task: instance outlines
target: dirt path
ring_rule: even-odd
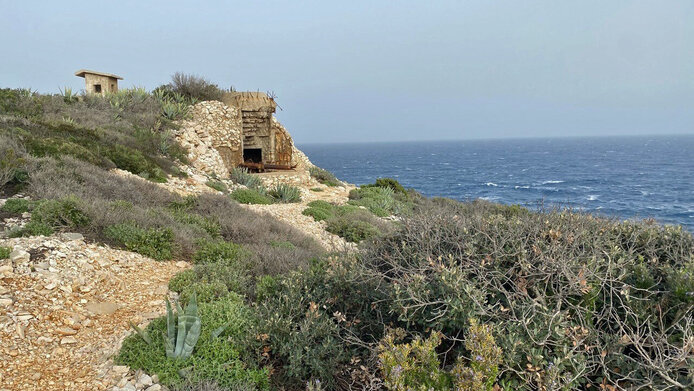
[[[121,381],[129,369],[125,367],[114,367],[111,358],[116,353],[123,339],[129,332],[128,322],[141,323],[163,314],[168,279],[188,264],[172,262],[161,262],[133,253],[85,243],[79,234],[64,234],[50,237],[36,237],[0,240],[0,246],[14,248],[13,258],[0,261],[0,365],[0,390],[104,390]]]

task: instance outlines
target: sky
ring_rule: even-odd
[[[64,1],[0,0],[0,88],[26,87],[52,94],[65,86],[83,90],[84,80],[73,75],[81,67],[121,75],[121,88],[136,86],[152,89],[170,81],[170,76],[178,71],[202,76],[224,88],[273,92],[281,109],[275,114],[299,143],[367,142],[495,138],[667,134],[694,134],[694,1],[602,1],[485,1],[205,1]]]

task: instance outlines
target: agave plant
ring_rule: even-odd
[[[70,103],[76,102],[78,100],[77,96],[70,87],[65,87],[60,91],[64,101],[69,104]]]
[[[194,293],[184,311],[178,302],[176,305],[177,312],[174,315],[170,302],[166,299],[167,313],[167,333],[164,337],[167,358],[186,359],[190,357],[201,333],[201,321],[197,313],[197,307],[196,296]]]

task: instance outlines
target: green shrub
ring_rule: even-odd
[[[307,208],[302,211],[302,214],[308,216],[312,216],[315,221],[322,221],[332,217],[335,215],[336,206],[325,201],[321,200],[317,200],[309,203]]]
[[[377,227],[366,221],[354,218],[353,214],[344,216],[334,217],[327,220],[327,225],[326,230],[343,238],[347,241],[357,243],[366,239],[370,239],[381,235],[381,233]]]
[[[326,230],[344,238],[350,242],[358,242],[378,236],[386,232],[388,223],[382,222],[368,211],[353,205],[334,205],[322,200],[319,200],[310,202],[302,214],[313,217],[317,221],[326,221],[327,225]]]
[[[267,205],[273,203],[271,198],[262,193],[256,189],[252,189],[240,189],[234,190],[231,194],[231,198],[240,203],[245,204],[260,204]]]
[[[0,209],[2,211],[14,214],[21,214],[29,211],[30,205],[31,204],[29,200],[16,198],[11,198],[13,199],[8,199],[5,203]]]
[[[117,145],[105,153],[111,161],[119,168],[155,182],[166,182],[166,175],[162,170],[149,160],[139,151],[135,149],[120,145]]]
[[[442,335],[438,332],[432,332],[428,338],[424,340],[417,334],[410,343],[395,343],[406,335],[405,330],[399,329],[389,332],[379,344],[379,366],[382,372],[385,386],[389,390],[435,390],[490,391],[494,390],[502,353],[496,344],[492,335],[491,327],[487,325],[481,325],[474,319],[470,319],[470,326],[465,341],[465,346],[468,352],[469,360],[459,357],[455,365],[450,372],[441,368],[436,349],[440,346]]]
[[[170,279],[168,284],[168,288],[172,291],[179,293],[188,286],[193,284],[196,280],[196,275],[194,269],[187,269],[176,274]]]
[[[56,200],[42,200],[38,202],[32,212],[31,221],[43,224],[54,229],[61,229],[65,228],[70,229],[86,226],[90,221],[90,217],[83,211],[81,206],[82,200],[74,196],[69,196]]]
[[[325,190],[323,188],[315,187],[314,188],[310,188],[310,191],[317,192],[321,192]]]
[[[209,302],[225,296],[232,292],[244,295],[248,294],[251,290],[251,276],[249,276],[249,265],[245,264],[238,264],[212,263],[210,264],[202,264],[196,265],[191,269],[179,273],[170,280],[169,285],[169,289],[180,294],[180,298],[182,302],[186,303],[193,293],[197,293],[198,301],[203,302]]]
[[[406,194],[405,188],[396,180],[392,178],[378,178],[374,184],[369,184],[361,186],[362,188],[375,187],[384,188],[388,188],[392,190],[396,193]]]
[[[12,251],[12,249],[8,247],[0,246],[0,259],[5,259],[9,258]]]
[[[259,189],[263,188],[263,183],[259,176],[250,173],[247,168],[243,167],[236,167],[231,170],[230,175],[230,179],[235,183],[243,185],[251,189]]]
[[[173,239],[173,231],[169,228],[141,228],[131,223],[123,223],[107,227],[104,232],[105,236],[126,247],[127,249],[158,260],[164,260],[171,259],[174,244]]]
[[[436,350],[441,341],[441,335],[437,332],[432,332],[429,338],[424,340],[417,335],[411,343],[396,344],[396,341],[404,336],[404,330],[396,330],[396,332],[387,334],[379,345],[379,365],[383,375],[384,384],[387,389],[396,391],[417,390],[430,390],[441,391],[453,389],[450,380],[445,372],[441,369]]]
[[[272,197],[276,202],[283,203],[296,203],[301,202],[301,191],[297,187],[285,184],[279,184],[268,192],[268,195]]]
[[[340,342],[339,329],[331,314],[317,303],[312,301],[310,296],[302,294],[302,285],[308,281],[302,278],[296,280],[289,277],[280,281],[267,279],[260,285],[258,298],[269,298],[260,303],[258,310],[259,321],[253,334],[266,336],[257,348],[260,351],[270,351],[269,360],[278,371],[276,381],[292,390],[305,385],[307,381],[316,378],[325,383],[328,389],[335,389],[339,368],[350,359],[345,346]]]
[[[193,262],[198,264],[222,263],[227,264],[238,264],[244,260],[249,254],[239,245],[231,242],[219,241],[203,241],[198,244],[198,249],[193,257]]]
[[[312,166],[309,168],[309,172],[312,178],[316,179],[319,182],[325,185],[333,187],[338,186],[342,184],[335,176],[335,175],[328,171],[323,169],[316,166]]]
[[[9,237],[13,238],[17,237],[30,236],[49,236],[54,233],[54,229],[50,226],[44,223],[35,221],[30,221],[25,225],[21,228],[12,230],[9,233]]]
[[[243,362],[240,357],[244,348],[240,342],[246,337],[253,320],[250,312],[239,297],[232,295],[210,303],[200,303],[198,313],[201,320],[201,333],[191,357],[186,360],[173,360],[166,357],[164,339],[167,330],[166,317],[157,318],[149,324],[144,332],[151,337],[151,344],[144,341],[137,333],[126,338],[118,355],[114,360],[120,365],[127,365],[134,369],[140,369],[150,374],[156,374],[162,384],[168,387],[175,387],[186,383],[213,382],[226,389],[233,389],[241,385],[250,385],[261,390],[269,390],[269,374],[267,369],[262,369],[247,362]]]
[[[220,192],[224,193],[228,192],[228,188],[224,182],[212,180],[207,180],[206,185]]]
[[[296,246],[292,243],[288,241],[271,241],[269,246],[276,248],[281,248],[291,250],[296,249]]]
[[[480,390],[491,391],[495,388],[495,384],[499,370],[499,366],[502,362],[502,350],[497,346],[492,333],[492,328],[488,325],[480,325],[476,319],[470,319],[469,323],[470,325],[464,344],[470,358],[468,363],[460,357],[451,372],[454,388],[461,391],[476,391]]]
[[[230,292],[226,285],[221,281],[213,281],[211,282],[195,282],[183,288],[180,292],[180,301],[183,303],[188,303],[191,298],[195,295],[198,297],[198,301],[202,303],[205,302],[211,302],[220,298],[227,296]]]

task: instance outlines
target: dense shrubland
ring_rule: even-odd
[[[689,389],[693,381],[694,237],[679,227],[663,227],[650,222],[618,222],[565,210],[532,211],[516,206],[503,206],[480,201],[469,203],[437,199],[420,201],[393,230],[364,242],[361,252],[316,257],[308,268],[248,279],[243,253],[232,251],[228,256],[200,255],[195,258],[214,260],[214,269],[198,269],[201,264],[171,281],[174,290],[205,295],[212,301],[242,296],[246,307],[245,338],[229,337],[226,342],[250,368],[266,368],[270,374],[270,388],[301,389],[319,386],[323,389],[490,390],[496,387],[509,390],[560,389]],[[234,265],[233,270],[218,278],[212,270],[223,270],[223,265]],[[199,287],[208,283],[213,286],[210,294]]]
[[[158,375],[164,384],[183,390],[255,389],[526,390],[584,389],[692,389],[694,382],[694,237],[680,227],[661,226],[651,222],[619,222],[566,210],[537,211],[479,201],[464,203],[443,199],[426,199],[386,178],[353,191],[345,206],[313,201],[303,213],[327,222],[328,229],[360,245],[358,252],[326,255],[312,239],[271,218],[248,211],[224,193],[182,198],[153,183],[180,174],[176,166],[186,159],[168,132],[172,125],[162,107],[163,98],[133,90],[122,92],[120,98],[48,96],[15,90],[0,90],[0,184],[4,193],[23,192],[33,200],[11,200],[0,209],[3,216],[32,212],[31,223],[11,235],[45,235],[65,230],[82,232],[89,239],[116,245],[160,259],[189,259],[194,267],[175,276],[169,284],[184,306],[197,297],[200,333],[189,358],[167,357],[167,318],[161,318],[126,339],[116,361]],[[231,179],[258,195],[285,201],[293,198],[291,189],[267,189],[239,170]],[[140,176],[122,176],[107,170],[116,166]],[[9,256],[8,248],[0,248],[0,258]],[[329,183],[327,174],[314,171]]]

